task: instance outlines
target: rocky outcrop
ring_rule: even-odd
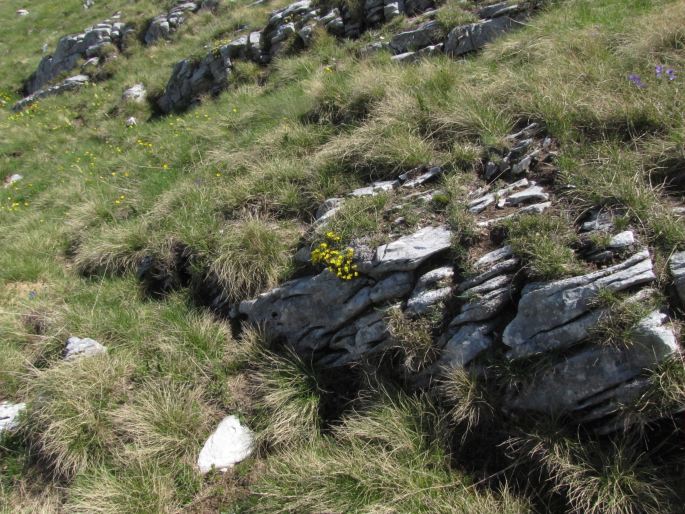
[[[174,32],[185,22],[186,15],[197,12],[200,8],[200,1],[196,2],[184,0],[180,0],[174,7],[167,12],[156,16],[150,23],[143,37],[145,44],[150,45],[155,43],[161,39],[167,39]]]
[[[252,300],[242,302],[239,311],[248,323],[261,327],[266,338],[274,344],[286,344],[307,359],[323,367],[346,366],[401,347],[395,312],[398,308],[407,324],[430,331],[433,347],[421,365],[402,370],[409,383],[427,388],[448,369],[467,369],[496,382],[503,362],[531,372],[520,374],[519,381],[500,384],[505,397],[503,409],[512,416],[535,412],[566,416],[602,434],[620,428],[629,421],[622,407],[640,397],[649,383],[645,373],[680,351],[665,309],[653,311],[633,327],[628,341],[604,343],[598,338],[613,309],[602,301],[606,292],[621,293],[626,302],[643,302],[654,294],[650,286],[656,281],[652,258],[631,229],[616,233],[599,211],[577,225],[580,234],[573,250],[597,270],[583,275],[544,283],[527,282],[525,266],[506,241],[491,251],[469,248],[469,266],[460,267],[448,257],[453,237],[447,226],[437,224],[407,233],[371,251],[362,239],[350,242],[360,276],[346,282],[327,271],[293,280]],[[503,219],[531,212],[542,212],[556,201],[548,177],[553,171],[556,142],[541,136],[542,128],[533,123],[507,137],[504,145],[476,163],[483,175],[463,205],[476,218],[486,244],[502,240],[506,233],[489,227]],[[415,202],[422,198],[429,200],[444,193],[428,189],[428,182],[444,174],[441,167],[423,166],[382,182],[375,182],[341,197],[328,199],[318,209],[313,229],[319,232],[349,198],[387,194],[392,200],[382,219],[395,229],[394,213],[411,205],[422,220],[433,215]],[[676,288],[681,291],[685,252],[673,256],[669,264]],[[296,262],[311,267],[310,253],[303,247],[296,256]],[[487,175],[493,165],[497,172]]]
[[[15,112],[20,111],[39,100],[46,97],[59,95],[65,92],[76,90],[89,83],[89,76],[80,74],[68,78],[56,85],[41,89],[18,101],[14,104],[12,108]]]
[[[339,365],[351,362],[382,348],[388,337],[382,310],[391,304],[402,302],[417,288],[424,288],[435,281],[426,277],[420,285],[415,283],[413,272],[428,260],[445,252],[450,247],[451,235],[445,227],[428,227],[377,248],[371,259],[358,263],[361,278],[342,282],[330,271],[288,282],[254,300],[242,302],[239,310],[254,325],[261,327],[269,339],[286,342],[300,352],[318,354],[327,365]]]
[[[73,336],[68,338],[64,353],[64,359],[68,361],[76,360],[84,357],[88,357],[107,353],[107,348],[95,340],[88,338],[80,338]]]
[[[44,86],[62,74],[72,70],[83,60],[93,58],[104,59],[110,51],[115,52],[121,50],[125,37],[132,29],[122,22],[114,20],[107,20],[87,28],[79,34],[65,36],[60,39],[53,54],[42,58],[36,70],[25,83],[24,88],[27,94],[32,94],[44,88]]]
[[[176,64],[162,96],[157,100],[157,104],[163,113],[168,113],[185,109],[197,101],[200,96],[206,94],[215,94],[227,87],[232,67],[230,56],[231,50],[227,44],[211,51],[200,61],[186,59]]]
[[[201,61],[187,59],[180,62],[175,66],[164,93],[157,103],[164,113],[182,110],[193,104],[199,95],[218,92],[228,86],[227,71],[216,74],[208,73],[213,63],[218,63],[217,69],[229,70],[231,66],[225,59],[249,60],[259,64],[267,64],[279,53],[287,49],[295,50],[310,47],[316,26],[322,27],[338,37],[357,38],[364,30],[404,13],[410,16],[423,12],[433,7],[432,0],[397,1],[381,0],[365,0],[361,9],[354,12],[345,4],[325,12],[320,11],[311,0],[300,0],[283,8],[272,12],[263,30],[244,34],[232,41],[215,48]],[[518,6],[501,6],[496,9],[481,9],[481,15],[492,13],[492,17],[475,24],[455,28],[446,39],[443,28],[437,21],[429,19],[415,28],[397,34],[389,44],[377,43],[376,48],[387,48],[394,53],[393,59],[397,61],[412,61],[423,56],[445,52],[455,55],[459,55],[479,48],[499,34],[516,25],[517,21],[527,15],[526,9]],[[148,31],[151,41],[165,36],[172,28],[167,14],[154,19]],[[514,174],[524,173],[534,156],[530,156],[526,164],[525,159]],[[176,7],[183,6],[189,10],[193,2],[185,2]],[[432,15],[427,12],[424,17]]]
[[[254,450],[254,437],[252,432],[242,424],[236,416],[231,415],[224,418],[205,443],[198,456],[197,465],[201,473],[205,474],[214,469],[224,472],[251,455]]]

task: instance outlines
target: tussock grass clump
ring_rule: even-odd
[[[506,489],[498,493],[480,492],[470,487],[468,478],[450,468],[443,446],[441,419],[425,398],[413,398],[400,395],[395,397],[382,392],[380,398],[364,410],[347,416],[331,435],[300,446],[287,453],[269,458],[255,486],[257,497],[255,512],[318,512],[327,511],[428,513],[433,512],[463,512],[467,513],[498,512],[521,512],[527,510],[526,502],[516,499]]]
[[[472,372],[459,368],[445,370],[440,387],[440,392],[449,406],[449,414],[452,421],[464,428],[463,436],[464,440],[472,431],[477,429],[481,423],[486,425],[492,423],[495,413],[495,408],[486,384]]]
[[[572,511],[593,514],[635,514],[639,513],[654,514],[667,510],[671,492],[646,454],[641,453],[634,441],[618,439],[603,446],[597,441],[586,441],[557,432],[545,433],[533,433],[513,438],[508,441],[508,445],[513,454],[526,456],[543,467],[548,474],[554,491],[564,495]]]
[[[432,320],[429,316],[416,319],[410,319],[403,313],[399,307],[394,307],[387,310],[386,319],[389,331],[394,341],[393,348],[397,349],[404,358],[404,365],[410,372],[417,372],[429,365],[437,356],[438,350],[433,341],[433,331],[436,320]]]
[[[161,463],[173,464],[178,462],[192,464],[197,456],[198,451],[216,424],[219,416],[216,408],[208,404],[204,398],[205,394],[201,386],[182,385],[178,383],[161,381],[157,382],[149,381],[137,385],[135,393],[130,401],[116,409],[112,414],[112,419],[116,428],[128,443],[125,452],[140,460],[154,460]]]
[[[523,215],[504,222],[507,233],[507,239],[515,254],[522,258],[528,275],[532,278],[542,280],[551,280],[582,273],[584,269],[570,245],[575,242],[577,237],[569,220],[559,216],[551,215],[547,216]]]
[[[37,371],[30,384],[29,399],[29,414],[22,429],[28,442],[60,476],[71,477],[87,469],[99,466],[109,461],[116,439],[111,411],[125,399],[128,389],[127,379],[133,367],[125,358],[102,355],[67,363],[42,371]]]
[[[210,268],[217,276],[228,292],[231,299],[245,298],[263,290],[276,286],[279,280],[284,278],[290,266],[291,251],[298,235],[297,227],[287,223],[277,224],[261,218],[249,216],[239,222],[224,229],[225,239],[220,240],[216,256]]]
[[[176,485],[170,471],[164,471],[153,463],[145,464],[134,461],[128,468],[113,470],[106,467],[97,467],[77,478],[67,501],[66,508],[71,512],[77,513],[120,514],[135,514],[145,512],[151,513],[170,514],[178,511],[180,504],[175,496]]]
[[[254,364],[257,370],[249,376],[254,391],[257,420],[261,427],[260,438],[263,442],[278,447],[292,448],[295,444],[309,441],[317,437],[322,421],[320,415],[321,392],[313,372],[293,351],[281,356],[262,348],[255,356],[259,359]]]
[[[660,308],[664,303],[664,297],[654,291],[645,298],[643,294],[637,298],[633,298],[603,290],[598,296],[596,303],[605,309],[604,313],[592,331],[593,340],[605,345],[622,346],[631,344],[634,337],[634,332],[640,322],[653,311]]]

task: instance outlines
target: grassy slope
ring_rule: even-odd
[[[676,1],[618,0],[554,2],[526,28],[495,43],[479,56],[462,61],[438,58],[408,66],[395,66],[384,53],[358,61],[352,51],[373,37],[343,44],[321,33],[313,50],[274,62],[264,86],[255,84],[259,70],[241,65],[238,86],[182,116],[154,119],[127,130],[123,121],[132,114],[145,121],[151,114],[146,106],[121,105],[122,89],[142,80],[150,90],[161,90],[176,60],[201,53],[204,45],[227,36],[241,23],[262,27],[268,11],[283,2],[248,8],[247,1],[228,3],[216,19],[205,13],[192,18],[169,43],[152,48],[135,47],[112,65],[114,77],[75,94],[43,100],[31,114],[0,113],[0,175],[19,173],[26,178],[0,196],[0,399],[33,401],[25,431],[3,453],[2,502],[30,511],[65,500],[72,511],[129,512],[172,511],[185,504],[201,510],[231,504],[258,475],[266,478],[257,488],[269,498],[266,509],[342,509],[353,499],[365,511],[393,506],[406,512],[448,510],[468,500],[476,511],[488,502],[503,502],[514,511],[523,509],[510,496],[475,498],[451,492],[440,497],[401,497],[407,487],[418,495],[468,480],[448,468],[435,443],[411,443],[417,428],[409,423],[405,453],[390,452],[380,439],[377,459],[396,469],[426,469],[425,481],[380,483],[370,479],[385,470],[364,470],[354,424],[299,450],[269,459],[246,463],[232,477],[201,480],[191,471],[195,453],[223,412],[237,412],[261,422],[280,411],[267,401],[253,406],[240,371],[246,364],[226,325],[193,307],[186,289],[157,302],[144,298],[132,273],[142,255],[154,255],[162,262],[173,262],[174,242],[189,246],[195,258],[195,280],[213,271],[235,300],[259,292],[288,276],[292,253],[319,202],[365,182],[430,162],[448,167],[451,181],[469,180],[470,162],[487,146],[503,144],[503,137],[522,121],[542,121],[560,142],[562,179],[576,186],[567,203],[576,213],[590,205],[620,205],[656,247],[660,260],[685,242],[685,229],[667,207],[681,199],[659,188],[663,164],[683,164],[684,117],[682,79],[669,83],[652,78],[655,63],[685,71],[685,7]],[[141,20],[162,10],[152,2],[96,2],[95,8],[83,12],[80,0],[32,2],[28,18],[14,16],[21,3],[13,0],[0,4],[0,19],[11,20],[0,41],[0,90],[11,97],[38,63],[41,46],[121,9],[125,18]],[[111,348],[108,358],[66,366],[58,359],[64,339],[71,334],[96,338]],[[321,486],[349,492],[290,503],[317,469],[332,481]],[[359,481],[323,471],[340,466],[356,470]],[[65,489],[43,489],[46,467]],[[290,482],[279,482],[279,466],[297,470]],[[640,90],[626,79],[637,72],[649,86]],[[532,270],[550,256],[528,252]],[[390,409],[403,412],[417,406],[385,400]],[[287,380],[262,385],[287,391],[294,385]],[[364,486],[364,493],[343,487],[347,480]],[[453,210],[461,209],[459,194],[453,194]],[[542,270],[574,269],[557,264]],[[301,428],[316,431],[315,420]]]

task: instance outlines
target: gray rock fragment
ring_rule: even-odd
[[[444,51],[448,54],[456,57],[480,49],[486,44],[515,26],[518,22],[507,16],[503,16],[492,19],[490,19],[477,23],[456,27],[449,32]]]
[[[680,252],[671,256],[669,263],[669,267],[673,280],[674,285],[683,306],[685,307],[685,252]]]
[[[369,266],[359,267],[375,275],[394,271],[403,271],[414,270],[427,259],[449,249],[451,244],[451,233],[446,227],[441,226],[437,227],[426,227],[413,234],[401,238],[378,248],[372,261]]]
[[[440,24],[436,21],[430,21],[421,25],[415,29],[402,32],[394,36],[390,42],[390,47],[395,54],[400,54],[415,51],[428,46],[437,44],[441,42],[443,38],[443,33]]]
[[[411,316],[417,316],[426,313],[430,307],[449,297],[452,291],[451,284],[454,274],[454,270],[450,267],[443,267],[432,270],[420,277],[410,297],[407,302],[407,306],[405,313]]]

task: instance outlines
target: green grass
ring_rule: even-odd
[[[0,507],[9,512],[164,512],[212,510],[398,512],[523,512],[531,510],[528,491],[534,474],[553,484],[531,500],[536,505],[561,505],[559,512],[653,512],[664,491],[650,460],[639,454],[637,442],[616,447],[560,435],[526,458],[535,471],[477,483],[511,464],[480,469],[457,462],[450,443],[478,441],[481,428],[488,453],[517,430],[492,415],[498,404],[478,379],[454,372],[438,401],[385,393],[339,420],[323,419],[324,391],[308,361],[262,349],[255,334],[234,335],[227,322],[197,307],[195,301],[208,281],[218,281],[231,305],[265,291],[292,276],[294,251],[319,237],[310,228],[317,206],[325,199],[428,163],[447,169],[436,205],[393,212],[393,194],[349,200],[330,225],[348,242],[363,236],[376,243],[387,242],[394,217],[406,217],[408,230],[428,220],[449,223],[455,233],[454,258],[465,261],[470,245],[486,242],[465,208],[466,195],[476,180],[474,163],[491,149],[506,147],[505,136],[529,121],[539,121],[559,144],[558,205],[553,214],[507,221],[504,235],[524,264],[528,277],[546,281],[586,270],[573,251],[572,222],[589,206],[611,208],[652,247],[658,263],[685,245],[685,227],[669,208],[685,194],[675,178],[682,167],[685,136],[683,92],[685,6],[674,0],[571,0],[547,3],[522,29],[503,37],[478,54],[456,61],[439,55],[408,66],[395,64],[384,51],[361,59],[357,50],[380,36],[387,38],[410,25],[404,18],[365,33],[358,41],[340,41],[319,32],[311,50],[278,58],[265,69],[239,62],[230,89],[183,114],[156,118],[149,104],[124,104],[121,92],[139,81],[153,94],[163,89],[175,63],[239,32],[261,28],[270,11],[288,3],[282,0],[251,6],[251,0],[222,3],[216,15],[195,14],[167,41],[148,48],[134,42],[106,67],[109,77],[77,92],[42,100],[18,115],[8,109],[42,56],[41,47],[120,11],[142,31],[147,20],[169,6],[164,2],[118,0],[83,9],[81,0],[37,0],[28,5],[30,17],[15,16],[24,3],[8,0],[0,5],[0,19],[7,21],[0,44],[0,92],[5,103],[0,113],[0,179],[17,172],[25,178],[0,194],[0,400],[26,401],[30,407],[12,447],[0,450]],[[203,441],[225,414],[237,414],[262,435],[259,454],[223,478],[201,478],[192,467]],[[638,414],[653,408],[665,414],[682,401],[682,365],[671,363],[648,377],[654,389],[633,407]],[[410,369],[432,356],[426,326],[395,320]],[[108,355],[69,364],[61,359],[64,343],[69,335],[95,338],[110,349]],[[150,257],[174,286],[159,298],[149,298],[136,275],[142,260]],[[618,305],[600,336],[615,341],[624,339],[640,313]],[[436,16],[446,26],[470,20],[472,3],[449,2]],[[654,65],[663,63],[681,72],[673,83],[654,78]],[[670,485],[679,471],[676,465],[658,471]],[[638,72],[648,87],[639,90],[626,78]],[[136,128],[124,126],[129,115],[139,119]]]

